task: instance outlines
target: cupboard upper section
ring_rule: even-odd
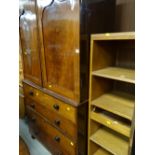
[[[85,0],[81,1],[77,0],[21,0],[21,10],[22,14],[20,17],[20,30],[21,42],[23,51],[24,69],[25,78],[39,85],[43,84],[44,88],[58,94],[63,97],[76,104],[86,101],[88,98],[88,76],[90,37],[90,33],[97,33],[106,32],[112,31],[112,27],[114,19],[115,0],[109,0],[89,1]]]

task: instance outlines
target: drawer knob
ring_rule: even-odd
[[[60,126],[60,120],[56,120],[54,121],[55,125]]]
[[[34,135],[31,135],[31,138],[33,139],[37,138],[35,137],[40,133],[38,131],[34,131]]]
[[[34,117],[32,117],[32,122],[36,123],[34,122],[36,122],[36,118]]]
[[[57,142],[60,142],[60,138],[61,137],[57,136],[53,139]]]
[[[33,135],[31,135],[31,138],[33,139],[37,138]]]
[[[53,107],[55,110],[59,110],[59,105],[55,104],[54,103]]]
[[[35,107],[35,105],[33,103],[29,106],[32,106],[30,107],[34,109]]]
[[[34,96],[34,92],[32,91],[30,91],[29,94],[30,96]]]

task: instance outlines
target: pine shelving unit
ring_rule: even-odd
[[[92,105],[93,105],[100,108],[108,111],[115,114],[123,117],[127,119],[132,120],[133,111],[134,107],[134,100],[133,96],[131,96],[127,94],[120,92],[111,92],[113,93],[108,93],[103,95],[92,101]]]
[[[117,67],[107,67],[107,68],[96,71],[93,72],[92,75],[106,78],[117,80],[131,83],[134,83],[134,70],[130,69],[126,69]]]
[[[112,133],[103,128],[99,129],[90,137],[90,140],[97,144],[103,148],[106,148],[110,153],[115,154],[119,154],[123,155],[127,154],[128,142],[125,140],[121,138],[114,133]]]
[[[101,149],[99,149],[93,154],[96,155],[111,155],[111,154],[100,148]]]
[[[115,33],[97,34],[91,36],[91,42],[90,65],[90,70],[89,105],[89,110],[88,133],[88,155],[130,155],[132,145],[134,129],[134,120],[135,98],[135,32],[122,32],[120,33]]]
[[[130,130],[131,126],[120,121],[110,116],[108,116],[103,113],[103,114],[101,113],[91,112],[90,117],[91,119],[99,123],[112,129],[128,137],[130,136]]]

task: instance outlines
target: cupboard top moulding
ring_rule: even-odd
[[[122,32],[120,33],[112,33],[98,34],[94,34],[90,37],[93,37],[90,39],[95,40],[134,40],[135,38],[135,32]]]

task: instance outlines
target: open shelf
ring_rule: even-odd
[[[131,125],[130,125],[119,120],[109,115],[107,115],[103,113],[97,112],[99,113],[92,111],[90,114],[90,118],[95,121],[103,125],[112,129],[125,136],[130,137],[130,133]]]
[[[132,120],[133,113],[134,109],[134,97],[131,95],[125,93],[119,92],[111,92],[113,93],[108,93],[103,95],[91,102],[91,104],[97,107],[115,114],[130,120]]]
[[[102,77],[111,79],[116,80],[127,82],[131,83],[135,83],[135,71],[131,69],[126,69],[118,67],[107,67],[107,68],[95,71],[92,72],[92,75]]]
[[[98,129],[90,138],[91,142],[92,141],[101,147],[113,154],[122,155],[127,155],[128,153],[128,141],[127,141],[124,139],[120,137],[116,134],[112,133],[109,129],[109,132],[107,129],[101,128],[102,129]]]
[[[101,149],[99,149],[92,155],[110,155],[112,154],[108,152],[100,148]]]
[[[131,40],[135,39],[135,33],[133,32],[122,32],[120,33],[110,33],[100,34],[96,34],[92,35],[92,39],[95,40]]]
[[[130,155],[131,150],[131,146],[133,142],[134,124],[135,97],[135,32],[119,32],[115,33],[93,34],[91,36],[90,66],[89,101],[89,127],[88,125],[89,134],[88,149],[89,155]]]

